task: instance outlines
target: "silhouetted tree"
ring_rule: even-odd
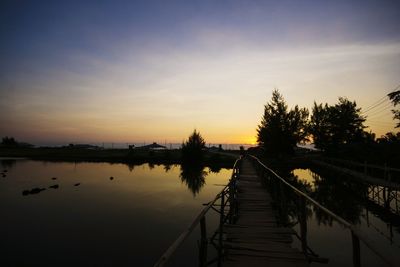
[[[261,123],[258,127],[257,132],[257,140],[260,147],[264,148],[267,153],[288,154],[293,153],[293,149],[296,145],[298,143],[302,141],[306,138],[306,127],[308,115],[308,111],[304,108],[300,109],[297,105],[292,110],[288,111],[288,108],[282,96],[277,89],[272,92],[272,98],[270,102],[265,105],[264,114],[262,118]]]
[[[377,139],[377,143],[400,143],[400,132],[397,133],[389,132]]]
[[[205,146],[205,141],[201,135],[200,134],[200,133],[195,130],[194,131],[189,137],[187,141],[182,144],[182,157],[184,161],[194,161],[201,160],[203,157]]]
[[[327,104],[324,105],[320,104],[318,105],[315,101],[313,107],[308,130],[311,135],[313,140],[316,147],[321,149],[325,149],[327,145],[332,143],[331,124],[329,111],[331,111]]]
[[[361,142],[371,138],[373,136],[364,131],[366,127],[362,124],[365,122],[365,118],[361,114],[361,109],[357,107],[356,102],[352,102],[345,98],[340,97],[338,103],[333,106],[318,104],[314,103],[314,105],[309,126],[309,132],[311,135],[317,148],[323,149],[325,150],[335,148],[340,145]]]
[[[392,102],[395,107],[399,104],[400,104],[400,90],[393,92],[389,94],[388,95],[388,96]],[[400,109],[395,110],[394,108],[392,111],[394,115],[394,117],[392,118],[399,120],[399,122],[397,122],[396,128],[399,128],[400,126]]]
[[[7,147],[13,147],[18,146],[18,142],[12,137],[11,137],[6,136],[2,138],[2,140],[1,145]]]

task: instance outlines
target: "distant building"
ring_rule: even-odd
[[[212,152],[217,152],[221,150],[219,148],[215,146],[212,146],[207,149]]]
[[[70,144],[69,143],[68,148],[83,149],[89,149],[94,150],[101,149],[101,147],[93,145],[87,144]]]
[[[135,149],[142,150],[166,150],[167,148],[167,147],[160,145],[154,142],[153,144],[145,145],[140,147],[136,147]]]

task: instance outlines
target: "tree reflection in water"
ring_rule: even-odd
[[[269,189],[274,202],[273,202],[279,214],[277,214],[279,223],[286,226],[293,226],[297,224],[299,219],[301,207],[300,206],[299,196],[293,192],[293,190],[279,181],[279,180],[271,176],[271,179],[268,179],[267,186]],[[291,170],[286,168],[280,168],[276,171],[281,177],[285,177],[286,181],[306,194],[310,194],[312,187],[310,183],[300,180],[297,176],[293,174]],[[305,210],[307,218],[312,215],[312,211],[311,206],[307,205]]]
[[[208,173],[204,170],[205,168],[204,164],[200,163],[192,162],[183,162],[181,165],[181,170],[180,177],[182,182],[185,183],[188,188],[193,194],[193,196],[195,196],[199,193],[201,189],[205,184],[205,177],[206,177]]]
[[[172,165],[167,163],[165,163],[164,166],[164,170],[167,174],[171,169]]]
[[[363,208],[362,197],[367,194],[367,186],[344,178],[322,170],[315,170],[312,174],[314,185],[302,180],[289,169],[280,169],[276,171],[292,185],[301,191],[305,193],[314,199],[322,205],[349,222],[353,224],[359,224],[362,216]],[[295,225],[300,215],[302,210],[300,206],[300,197],[291,189],[273,177],[268,183],[273,199],[278,211],[279,221],[286,225]],[[313,212],[318,223],[331,226],[333,221],[332,217],[327,214],[307,201],[305,211],[307,218],[311,217]]]
[[[8,170],[13,168],[16,163],[16,160],[14,159],[4,159],[0,160],[2,168],[4,169],[8,169]]]
[[[311,196],[322,205],[352,224],[360,224],[363,210],[363,203],[361,203],[362,197],[366,195],[368,188],[366,185],[352,181],[343,177],[338,177],[341,175],[333,175],[325,170],[314,170],[313,176],[315,186],[315,190]],[[332,225],[332,218],[316,208],[315,213],[317,219],[320,224],[328,225]],[[318,175],[315,171],[319,173]]]

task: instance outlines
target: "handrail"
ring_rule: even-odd
[[[229,182],[216,196],[195,218],[190,224],[178,237],[162,255],[159,259],[155,264],[154,267],[159,267],[163,266],[186,239],[200,222],[201,220],[215,203],[221,196],[231,183],[236,173],[235,171],[237,168],[238,162],[239,162],[241,158],[238,158],[235,162],[233,166],[233,172],[231,178]]]
[[[374,169],[383,171],[387,171],[400,172],[400,169],[388,166],[383,166],[374,164],[362,163],[354,161],[338,159],[339,158],[325,157],[324,156],[323,160],[326,160],[341,163],[348,165],[363,167],[369,168],[370,169]]]
[[[320,204],[315,200],[289,183],[283,178],[281,177],[271,169],[264,164],[256,157],[252,155],[248,155],[256,161],[264,168],[270,172],[284,184],[293,190],[297,194],[305,198],[312,203],[317,207],[322,210],[337,221],[344,225],[347,228],[352,231],[353,234],[357,236],[361,240],[362,240],[365,245],[378,256],[388,264],[391,266],[396,266],[395,261],[386,257],[380,252],[378,247],[374,245],[372,241],[368,238],[366,234],[362,232],[344,219],[331,211]]]

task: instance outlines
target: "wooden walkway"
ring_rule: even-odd
[[[281,267],[292,266],[309,266],[308,261],[302,252],[297,249],[291,247],[294,232],[291,228],[279,227],[275,217],[274,210],[271,205],[272,199],[256,173],[254,168],[248,159],[244,159],[242,165],[238,179],[238,191],[237,195],[238,205],[238,218],[235,224],[224,224],[224,231],[227,239],[224,243],[226,254],[223,264],[223,266],[233,267],[238,266],[254,267],[263,266],[277,266]]]

